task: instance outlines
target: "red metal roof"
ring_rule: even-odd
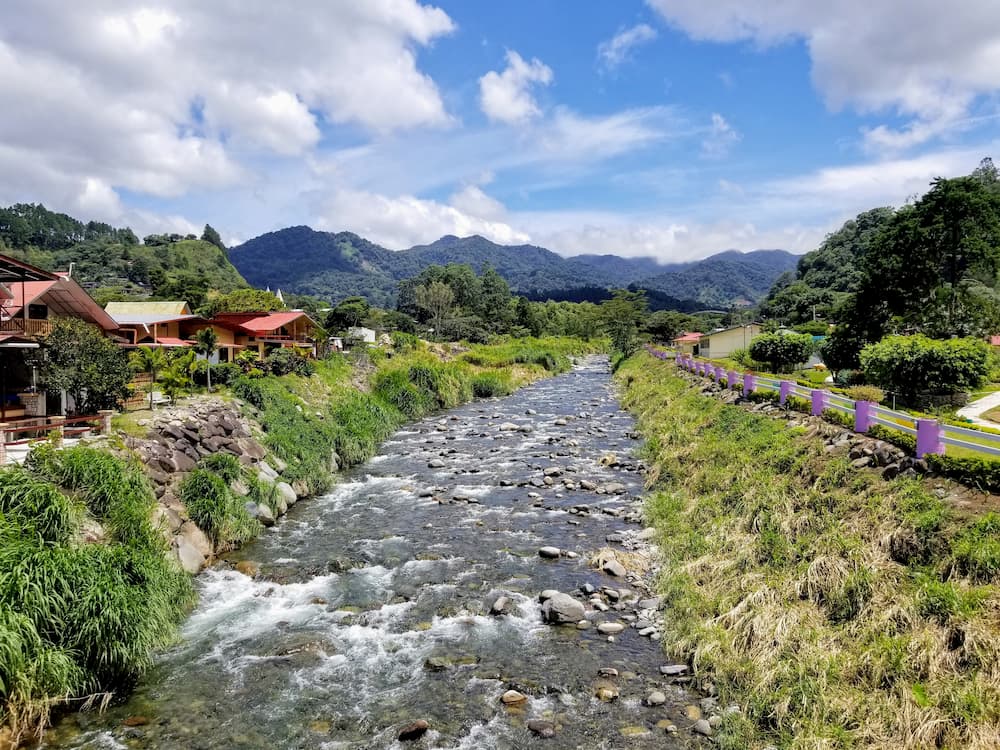
[[[25,305],[40,301],[44,302],[55,315],[81,318],[97,325],[110,332],[118,328],[118,324],[71,278],[57,278],[53,280],[39,281],[17,281],[6,284],[12,298],[3,305],[3,312],[11,317],[16,317]]]
[[[171,337],[157,337],[156,345],[171,347],[187,347],[192,346],[192,342],[177,338]]]
[[[685,333],[675,339],[675,343],[698,343],[703,334],[696,332],[690,333]]]
[[[306,313],[300,311],[298,312],[283,312],[273,313],[253,318],[244,322],[240,323],[240,327],[249,332],[254,333],[261,333],[276,330],[293,322],[301,318],[305,318],[311,323],[313,322]]]
[[[993,346],[1000,346],[1000,335],[991,335],[989,339],[989,343]]]

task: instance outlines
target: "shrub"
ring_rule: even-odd
[[[975,339],[934,340],[921,335],[909,336],[889,336],[878,343],[865,346],[860,355],[862,369],[867,379],[885,389],[898,392],[910,401],[920,392],[946,393],[976,389],[988,375],[990,350],[986,342]]]
[[[24,528],[33,530],[42,540],[52,543],[67,543],[71,538],[77,513],[70,500],[52,484],[22,468],[11,468],[0,472],[0,512]]]
[[[509,395],[514,389],[509,377],[496,373],[491,373],[487,372],[476,375],[472,378],[472,386],[473,394],[478,398],[482,398],[495,397]]]
[[[256,538],[261,528],[259,523],[249,515],[242,500],[233,493],[222,478],[204,469],[196,469],[187,475],[180,485],[179,494],[191,518],[212,540],[217,550],[224,550]]]
[[[223,481],[229,484],[239,479],[242,473],[242,466],[236,456],[228,453],[216,453],[203,457],[199,462],[200,467],[213,473],[220,477]]]
[[[885,397],[884,391],[876,386],[864,385],[854,385],[846,389],[845,394],[848,398],[857,401],[867,401],[877,403],[881,403]]]
[[[746,395],[746,398],[751,401],[757,403],[765,402],[778,403],[780,400],[780,395],[778,392],[769,390],[755,390]]]
[[[231,384],[231,390],[235,396],[242,399],[258,409],[263,408],[264,396],[260,383],[256,380],[241,374]]]
[[[315,372],[315,365],[307,356],[291,348],[278,348],[269,353],[265,361],[266,366],[271,373],[278,376],[291,374],[295,374],[308,377]]]
[[[407,372],[402,370],[392,370],[379,373],[376,377],[373,386],[374,392],[390,405],[409,419],[417,419],[431,410],[434,405],[428,392],[419,388],[409,380]]]
[[[752,341],[749,348],[749,354],[756,361],[765,363],[771,367],[774,372],[784,372],[789,371],[796,365],[805,363],[815,349],[815,345],[811,336],[804,334],[788,334],[774,333],[759,336]]]

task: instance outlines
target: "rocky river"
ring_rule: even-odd
[[[479,401],[406,427],[395,434],[372,460],[348,473],[330,494],[298,503],[278,526],[197,578],[200,602],[183,627],[180,638],[128,700],[103,712],[65,716],[47,735],[46,748],[528,748],[675,748],[704,745],[721,708],[685,690],[686,666],[670,663],[657,642],[665,605],[648,589],[653,557],[640,523],[642,478],[632,418],[618,406],[603,358],[588,358],[566,374],[534,384],[507,398]]]

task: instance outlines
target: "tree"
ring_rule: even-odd
[[[349,328],[359,326],[367,319],[371,312],[371,306],[365,298],[358,296],[353,296],[340,301],[327,315],[324,326],[331,331],[343,332]]]
[[[227,249],[218,232],[210,225],[206,224],[201,236],[201,240],[211,243],[226,253]]]
[[[800,364],[804,364],[815,349],[815,345],[811,336],[806,334],[790,334],[775,333],[758,336],[752,340],[749,347],[749,354],[752,359],[759,362],[767,363],[773,372],[785,372]]]
[[[890,336],[875,344],[868,345],[861,351],[860,360],[866,379],[884,389],[898,393],[908,402],[915,404],[922,392],[936,394],[975,390],[984,382],[989,372],[991,355],[989,345],[984,341],[972,338],[936,340],[920,335],[909,336]]]
[[[43,383],[47,389],[67,392],[73,397],[76,413],[93,413],[99,410],[115,408],[128,395],[128,385],[132,376],[127,354],[104,335],[100,329],[82,320],[71,318],[60,318],[53,323],[52,332],[44,339],[45,359],[41,374]]]
[[[207,389],[210,394],[212,390],[211,373],[211,359],[217,351],[218,338],[215,329],[211,327],[206,327],[197,331],[195,337],[196,342],[194,346],[194,351],[198,354],[205,356],[207,366],[206,370],[207,382]]]
[[[488,265],[484,268],[480,281],[481,292],[477,302],[476,311],[488,329],[495,332],[503,332],[509,329],[511,322],[511,295],[509,285],[492,266]]]
[[[436,332],[440,332],[444,321],[451,311],[456,297],[450,286],[440,281],[434,281],[429,284],[417,286],[414,291],[416,304],[428,313]]]
[[[391,331],[397,331],[412,334],[416,333],[417,329],[416,321],[410,316],[400,311],[396,310],[385,313],[382,319],[382,323],[385,329]]]
[[[175,401],[180,391],[189,388],[192,384],[192,375],[196,365],[195,352],[189,349],[171,357],[161,376],[164,391],[171,401]]]
[[[143,372],[151,375],[151,380],[149,392],[150,409],[153,409],[153,394],[159,373],[167,366],[168,361],[162,348],[156,347],[141,347],[133,350],[129,357],[130,365],[135,372]]]
[[[697,330],[698,321],[690,316],[681,312],[663,310],[654,312],[645,320],[644,329],[654,340],[666,343],[673,341],[676,337],[685,331],[692,330]]]
[[[647,299],[643,291],[614,290],[612,299],[603,301],[600,306],[602,321],[606,332],[611,340],[612,348],[625,359],[637,351],[641,343],[640,330],[647,308]]]

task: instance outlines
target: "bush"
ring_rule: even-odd
[[[274,350],[266,357],[265,364],[271,373],[278,376],[292,374],[308,377],[315,372],[315,365],[306,355],[290,348],[280,348]]]
[[[204,457],[199,462],[200,467],[217,475],[225,482],[229,484],[239,479],[242,473],[242,465],[237,457],[228,453],[215,453]]]
[[[780,400],[780,395],[777,391],[765,390],[755,390],[746,395],[747,399],[752,402],[759,403],[765,402],[778,403]]]
[[[867,401],[877,403],[881,403],[885,397],[885,393],[879,388],[875,386],[861,385],[855,385],[846,389],[845,394],[848,398],[857,401]]]
[[[205,469],[195,469],[186,476],[180,486],[179,494],[192,520],[212,539],[217,551],[228,549],[256,538],[261,528],[260,523],[250,516],[244,505],[244,501],[236,496],[221,477]]]
[[[911,402],[920,393],[946,393],[973,390],[983,383],[989,372],[990,350],[986,342],[975,339],[934,340],[921,335],[909,336],[890,336],[875,344],[868,345],[861,351],[860,360],[866,379],[887,390],[895,391]]]
[[[240,367],[234,363],[227,362],[211,365],[211,378],[213,386],[220,385],[229,385],[243,373]],[[196,384],[202,386],[207,386],[207,373],[209,366],[206,360],[197,360],[193,374],[193,379]]]
[[[235,396],[242,399],[258,409],[263,408],[264,397],[263,390],[258,380],[249,378],[245,375],[241,375],[234,380],[231,384],[231,390]]]
[[[994,459],[971,457],[958,457],[932,454],[925,457],[929,465],[935,472],[951,478],[963,484],[991,492],[1000,492],[1000,461]]]
[[[481,373],[473,377],[471,384],[473,393],[478,398],[484,398],[504,396],[508,395],[513,392],[513,386],[510,380],[509,376],[502,375],[497,373]]]
[[[376,377],[373,386],[374,392],[386,402],[409,419],[416,419],[431,411],[434,406],[430,394],[426,391],[419,388],[408,378],[406,370],[393,370],[379,373]]]
[[[811,336],[804,334],[788,334],[774,333],[759,336],[752,341],[749,348],[749,354],[756,361],[766,363],[775,372],[788,372],[796,365],[805,363],[816,348]]]

